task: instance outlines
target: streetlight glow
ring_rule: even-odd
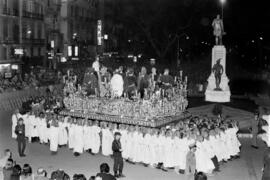
[[[226,1],[227,0],[220,0],[220,1],[223,5]]]

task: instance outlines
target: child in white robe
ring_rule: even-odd
[[[31,133],[31,122],[29,118],[30,114],[30,112],[27,112],[27,113],[23,115],[24,122],[25,126],[25,135],[28,139],[29,143],[31,143],[31,138],[32,140]]]
[[[145,152],[142,152],[143,146],[143,135],[141,131],[139,126],[136,126],[135,128],[134,137],[133,135],[134,139],[134,148],[133,161],[136,163],[142,162],[143,160],[143,153]]]
[[[121,133],[121,137],[120,141],[121,141],[122,152],[122,156],[124,159],[128,159],[127,144],[128,139],[127,136],[127,126],[124,124],[120,124],[119,127],[119,132]],[[112,145],[112,142],[111,143]]]
[[[87,119],[84,120],[83,133],[84,149],[84,151],[86,151],[90,153],[91,153],[91,131],[92,121]]]
[[[40,115],[39,131],[40,144],[41,143],[48,143],[48,134],[47,121],[43,112],[41,112]]]
[[[102,130],[101,128],[102,134],[102,153],[104,156],[108,156],[112,155],[112,150],[111,145],[114,139],[114,137],[112,131],[111,132],[110,127],[108,127],[107,123],[101,123]]]
[[[199,135],[196,143],[197,149],[195,155],[196,153],[196,168],[197,172],[201,172],[199,171],[209,174],[211,174],[215,168],[215,167],[211,159],[211,158],[205,149],[203,145],[203,137]]]
[[[58,136],[59,131],[59,127],[57,119],[54,118],[51,122],[50,127],[50,150],[53,156],[54,155],[57,153],[58,147],[58,140],[59,134]]]
[[[173,146],[172,131],[171,130],[167,130],[166,135],[165,141],[164,143],[165,147],[165,151],[164,155],[165,157],[163,163],[164,170],[163,168],[163,170],[167,171],[168,168],[174,167],[174,163],[173,162],[175,157],[174,156],[173,150]]]
[[[67,124],[68,126],[67,121],[68,119],[61,116],[59,118],[59,142],[58,140],[59,146],[62,146],[67,145],[68,141]]]
[[[75,127],[77,122],[76,119],[72,119],[72,117],[69,121],[68,126],[68,133],[69,131],[68,136],[68,143],[69,149],[73,149],[75,145]]]
[[[101,130],[99,126],[98,121],[95,121],[92,127],[92,146],[91,150],[92,148],[92,153],[95,154],[99,153],[101,143],[100,134]]]
[[[150,145],[152,143],[151,140],[151,130],[150,128],[146,128],[145,131],[146,132],[143,138],[143,151],[142,149],[143,155],[143,164],[144,162],[147,166],[148,165],[152,164],[151,156],[151,152]]]
[[[135,127],[133,126],[129,126],[128,129],[127,138],[128,140],[126,146],[126,154],[128,155],[126,155],[128,158],[128,162],[129,162],[133,163],[134,155],[134,151],[135,153],[134,148],[135,144],[134,137]]]
[[[74,151],[74,156],[78,156],[83,153],[84,146],[83,135],[83,124],[82,119],[78,119],[76,126],[75,124],[74,133],[74,146],[73,153]]]

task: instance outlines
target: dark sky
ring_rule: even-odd
[[[225,28],[227,24],[228,32],[228,36],[235,38],[246,39],[250,39],[258,37],[262,35],[266,41],[269,37],[270,33],[270,1],[262,0],[228,0],[224,6],[224,17]]]

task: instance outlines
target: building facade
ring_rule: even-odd
[[[45,53],[45,43],[44,20],[44,9],[43,0],[0,0],[0,62],[4,63],[7,62],[12,62],[20,60],[22,56],[30,60],[36,61],[38,65],[41,59],[41,63]],[[19,55],[15,53],[15,49],[23,49],[23,55]]]
[[[78,56],[82,59],[95,56],[96,52],[96,31],[98,4],[98,0],[62,0],[61,7],[61,13],[60,30],[63,37],[63,53],[65,57],[74,56]],[[78,52],[73,48],[77,46],[78,48]],[[69,52],[69,49],[72,49],[72,52]]]

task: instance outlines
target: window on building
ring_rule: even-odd
[[[2,36],[4,39],[5,41],[8,37],[8,21],[9,20],[5,19],[3,21],[3,27],[2,25],[3,29],[3,36]]]
[[[42,24],[40,23],[38,24],[37,33],[37,37],[38,39],[42,39]]]
[[[14,22],[13,27],[13,38],[16,43],[20,42],[19,41],[19,25],[17,23],[19,22]]]
[[[4,45],[2,49],[3,51],[3,55],[2,56],[3,60],[7,60],[7,49]]]

